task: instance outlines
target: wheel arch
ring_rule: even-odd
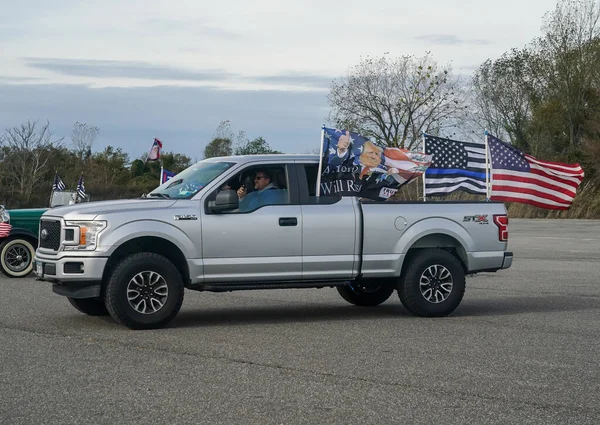
[[[104,269],[102,281],[104,287],[108,280],[110,271],[123,259],[132,254],[142,252],[151,252],[163,256],[173,263],[180,273],[185,284],[189,283],[190,279],[190,274],[188,264],[185,256],[180,248],[172,242],[163,238],[155,236],[141,236],[129,240],[121,244],[110,256]]]
[[[8,236],[2,239],[0,243],[2,243],[6,240],[20,238],[28,240],[34,247],[35,250],[38,245],[38,235],[34,234],[34,233],[27,229],[21,228],[12,228]]]
[[[468,273],[468,255],[466,250],[462,243],[457,239],[450,235],[442,233],[431,233],[423,236],[415,241],[408,249],[403,261],[400,275],[402,276],[405,272],[412,259],[420,252],[431,249],[442,249],[449,252],[458,259],[465,273]]]

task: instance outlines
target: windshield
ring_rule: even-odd
[[[149,193],[148,197],[172,198],[176,199],[191,198],[203,188],[218,176],[231,167],[235,163],[227,162],[204,162],[202,161],[189,167],[180,173],[176,175]]]

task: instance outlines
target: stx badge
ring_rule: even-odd
[[[473,222],[481,224],[489,224],[487,217],[489,215],[476,215],[472,216],[464,216],[463,222]]]

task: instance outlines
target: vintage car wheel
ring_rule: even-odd
[[[33,269],[33,260],[35,252],[35,249],[32,243],[26,239],[17,237],[6,240],[0,244],[0,265],[4,274],[13,278],[24,277],[30,274]]]
[[[465,273],[461,262],[450,252],[440,249],[424,249],[409,260],[408,266],[403,273],[398,286],[398,294],[401,302],[405,308],[415,315],[419,316],[432,317],[447,316],[455,310],[462,300],[465,290]]]
[[[111,316],[118,322],[132,329],[147,329],[160,328],[172,320],[180,310],[184,296],[184,284],[180,273],[173,263],[163,256],[153,253],[143,252],[130,255],[121,261],[114,269],[110,275],[106,288],[105,298],[106,306]]]
[[[394,286],[387,281],[383,280],[366,280],[368,281],[354,282],[345,286],[337,286],[336,289],[343,299],[354,305],[361,306],[376,306],[386,301],[392,294],[394,290]]]

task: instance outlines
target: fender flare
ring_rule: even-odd
[[[187,258],[192,258],[197,248],[192,240],[180,229],[174,225],[160,220],[144,219],[145,220],[131,221],[110,229],[109,234],[101,234],[100,239],[100,245],[109,245],[113,247],[105,253],[110,256],[123,244],[135,239],[145,237],[153,237],[165,239],[178,247]]]
[[[10,232],[8,236],[4,238],[1,239],[3,240],[10,239],[16,237],[27,237],[33,239],[37,244],[38,240],[38,235],[35,234],[29,230],[24,228],[13,227]]]
[[[468,252],[472,250],[474,245],[474,241],[468,231],[452,220],[442,217],[432,217],[423,219],[415,223],[405,230],[399,239],[395,249],[395,252],[405,255],[416,242],[426,236],[436,234],[442,234],[454,238],[460,243],[464,250]]]

